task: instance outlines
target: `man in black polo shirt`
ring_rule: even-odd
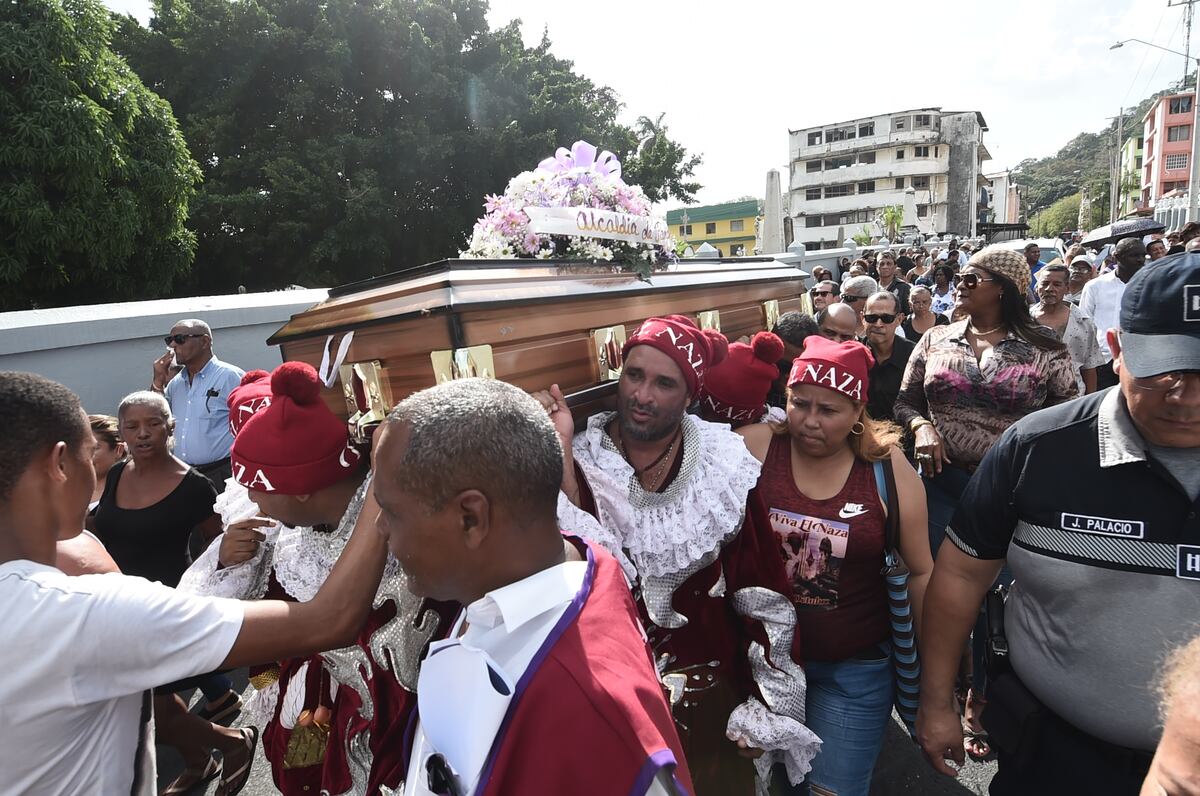
[[[869,372],[868,413],[873,419],[894,420],[893,408],[907,364],[916,344],[896,335],[896,331],[903,319],[900,311],[899,298],[889,291],[881,290],[867,299],[864,311],[866,333],[862,341],[869,346],[876,362]]]
[[[953,544],[942,547],[926,596],[922,642],[923,674],[918,734],[926,755],[938,770],[952,775],[947,758],[963,762],[962,736],[953,693],[958,661],[982,597],[1006,558],[1016,580],[1003,614],[1010,672],[992,671],[983,722],[999,755],[999,769],[989,791],[994,796],[1082,793],[1097,796],[1138,793],[1160,733],[1154,693],[1155,670],[1170,649],[1189,640],[1200,611],[1200,254],[1185,254],[1141,270],[1129,283],[1121,301],[1120,330],[1108,330],[1119,386],[1032,414],[1013,425],[989,451],[967,488],[947,534]]]

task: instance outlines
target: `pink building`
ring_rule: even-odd
[[[1193,106],[1194,92],[1164,95],[1149,110],[1143,120],[1144,136],[1141,193],[1143,202],[1150,206],[1160,198],[1175,190],[1186,191],[1190,174],[1190,159],[1195,111]]]

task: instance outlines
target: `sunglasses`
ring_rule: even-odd
[[[819,291],[814,289],[809,292],[813,297],[822,296],[828,296],[832,295],[832,291],[828,290],[823,291]]]
[[[849,294],[843,294],[842,299],[843,303],[854,303],[865,300],[868,297]]]
[[[200,334],[175,334],[173,335],[168,335],[164,337],[164,344],[169,345],[173,342],[178,345],[181,345],[185,343],[187,339],[203,337],[206,335]]]
[[[864,319],[867,324],[874,324],[878,322],[881,322],[885,324],[891,324],[896,320],[897,314],[864,314]]]
[[[982,277],[975,273],[960,274],[957,278],[957,284],[968,289],[976,289],[981,282],[993,282],[997,279],[990,277]]]

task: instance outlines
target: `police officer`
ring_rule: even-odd
[[[989,451],[964,494],[935,567],[925,600],[922,692],[917,734],[926,756],[941,773],[954,774],[946,759],[963,762],[962,731],[954,700],[955,672],[983,595],[1006,559],[1016,580],[1003,613],[1008,665],[991,672],[983,721],[1000,761],[991,796],[1085,793],[1094,796],[1138,793],[1159,736],[1154,689],[1155,671],[1168,651],[1194,635],[1200,600],[1200,254],[1187,253],[1162,260],[1133,276],[1121,301],[1120,327],[1107,332],[1120,385],[1028,416],[1013,425]]]

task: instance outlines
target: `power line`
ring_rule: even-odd
[[[1150,48],[1143,48],[1143,56],[1122,100],[1122,107],[1125,103],[1128,98],[1146,61],[1150,54]],[[1153,32],[1148,40],[1153,42],[1156,37],[1169,6],[1165,6]]]

